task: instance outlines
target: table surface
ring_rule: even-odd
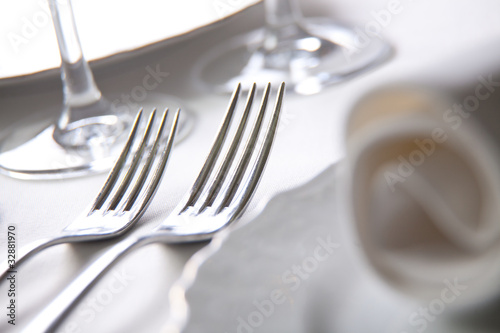
[[[281,127],[265,175],[242,222],[251,220],[266,201],[274,195],[303,184],[343,156],[343,126],[349,111],[355,102],[367,92],[383,85],[398,82],[419,82],[457,86],[474,83],[478,75],[487,75],[499,68],[500,50],[500,2],[493,0],[483,2],[443,0],[429,2],[401,0],[401,13],[391,16],[391,21],[383,30],[384,37],[396,48],[396,54],[389,62],[374,71],[309,97],[287,95]],[[129,91],[143,80],[147,66],[157,66],[171,74],[155,91],[169,93],[183,99],[187,108],[196,115],[196,126],[190,137],[176,147],[162,184],[147,213],[130,234],[140,235],[152,230],[172,209],[193,181],[204,158],[228,101],[228,96],[216,96],[195,90],[188,74],[197,57],[217,42],[263,24],[263,5],[258,5],[204,33],[183,41],[134,58],[110,64],[95,71],[96,80],[104,95]],[[168,293],[171,285],[178,279],[187,260],[206,243],[169,246],[153,245],[131,254],[102,279],[63,323],[56,332],[156,332],[160,330],[169,311]],[[39,239],[56,235],[88,205],[104,182],[105,174],[78,179],[51,181],[22,181],[0,176],[0,241],[5,249],[7,225],[16,224],[18,247]],[[20,268],[18,274],[18,324],[14,330],[4,320],[0,321],[0,332],[16,332],[31,319],[66,285],[103,250],[117,241],[112,240],[103,242],[56,246],[38,255]],[[0,133],[25,117],[37,112],[59,112],[62,98],[58,78],[36,81],[0,89]],[[306,15],[322,14],[363,29],[366,23],[374,20],[372,11],[386,9],[386,2],[379,0],[334,1],[316,0],[304,8]],[[7,292],[7,285],[1,284],[0,291],[3,300]]]

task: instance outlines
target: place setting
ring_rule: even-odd
[[[441,0],[431,4],[400,1],[312,2],[289,0],[188,2],[176,5],[157,2],[105,4],[99,11],[124,8],[122,14],[106,20],[90,2],[50,0],[46,3],[16,4],[3,24],[8,35],[5,54],[14,65],[0,70],[0,242],[2,246],[0,292],[5,314],[0,326],[1,332],[156,332],[169,333],[214,332],[466,332],[493,332],[498,331],[500,227],[500,155],[498,130],[500,31],[493,11],[500,9],[494,1],[484,6]],[[451,5],[454,9],[445,20],[438,13]],[[162,10],[168,23],[160,24]],[[459,36],[453,28],[462,23]]]

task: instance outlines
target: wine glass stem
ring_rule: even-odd
[[[297,0],[265,0],[266,23],[268,28],[272,30],[279,30],[287,27],[296,25],[300,21],[302,16],[299,5]]]
[[[70,1],[49,0],[50,7],[59,47],[61,58],[61,76],[63,85],[64,97],[64,106],[63,113],[60,118],[59,126],[64,128],[64,124],[93,116],[89,114],[85,114],[85,106],[97,103],[101,100],[102,95],[95,82],[91,71],[88,64],[84,59],[74,20],[72,8]]]
[[[305,34],[300,25],[300,21],[302,20],[302,16],[299,5],[297,0],[265,0],[266,26],[264,38],[262,46],[266,52],[274,52],[280,42],[292,41]],[[282,63],[280,66],[285,64]]]

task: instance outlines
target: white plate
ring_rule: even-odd
[[[307,332],[366,332],[411,333],[416,332],[424,326],[423,316],[414,316],[415,324],[409,325],[409,318],[422,306],[396,293],[360,265],[360,261],[353,257],[350,240],[343,234],[338,215],[336,167],[332,166],[304,186],[281,194],[272,199],[256,219],[216,239],[206,248],[194,256],[188,263],[181,279],[170,292],[173,312],[165,332],[203,332],[209,327],[211,332],[274,332],[300,333]],[[425,320],[425,332],[481,332],[453,319],[446,310],[432,321]],[[291,273],[295,266],[302,267],[301,272]],[[323,247],[329,240],[333,245]]]
[[[75,19],[84,55],[88,61],[100,60],[98,62],[115,55],[120,55],[112,59],[120,59],[139,49],[161,45],[187,36],[194,31],[208,26],[233,15],[259,2],[261,0],[215,0],[211,1],[201,0],[171,1],[157,0],[72,0]],[[55,34],[47,1],[43,0],[26,0],[20,1],[0,0],[0,31],[4,32],[4,38],[0,39],[0,85],[16,82],[38,73],[38,77],[56,72],[50,70],[60,67],[60,58]],[[56,0],[65,3],[70,0]]]

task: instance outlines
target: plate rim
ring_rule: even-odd
[[[102,68],[114,63],[130,60],[151,53],[160,49],[194,37],[200,34],[214,29],[235,16],[240,15],[247,10],[255,7],[265,0],[252,0],[253,2],[242,7],[228,15],[220,17],[214,20],[204,24],[165,38],[139,46],[116,52],[112,54],[90,60],[87,60],[92,71],[98,71]],[[14,76],[0,77],[0,88],[15,87],[34,82],[38,83],[52,79],[59,75],[59,71],[60,67],[53,67],[33,72]]]
[[[324,186],[324,180],[337,179],[339,167],[343,159],[341,158],[329,164],[315,175],[294,187],[290,189],[277,193],[268,198],[263,198],[255,209],[255,215],[249,220],[234,224],[215,235],[211,242],[193,255],[186,263],[179,278],[175,281],[170,290],[168,296],[170,303],[170,312],[163,331],[162,332],[168,333],[173,332],[178,333],[183,332],[190,319],[190,307],[189,302],[186,297],[187,292],[192,288],[198,277],[199,269],[215,255],[223,246],[234,231],[242,229],[246,227],[259,218],[271,207],[285,198],[290,197],[297,196],[305,192],[309,192],[313,189]]]

